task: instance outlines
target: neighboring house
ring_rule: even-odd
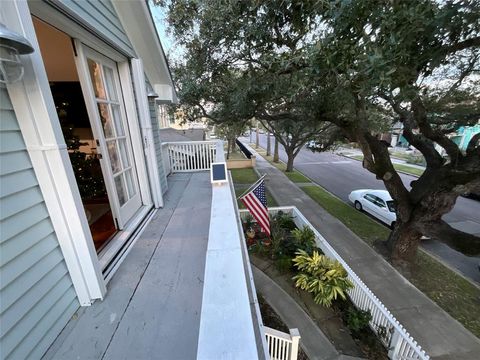
[[[166,183],[158,134],[158,102],[165,104],[177,101],[167,63],[146,1],[103,1],[61,0],[25,1],[3,1],[0,10],[1,22],[9,29],[27,38],[34,50],[32,54],[20,56],[25,72],[22,80],[0,88],[1,181],[0,312],[0,358],[8,359],[40,358],[80,306],[87,306],[107,295],[106,279],[115,267],[116,255],[136,228],[153,209],[162,206]]]
[[[479,123],[473,126],[463,126],[459,127],[455,133],[450,134],[450,139],[452,139],[459,147],[462,151],[465,151],[472,137],[478,133],[480,133],[480,121],[479,119]]]

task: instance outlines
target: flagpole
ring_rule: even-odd
[[[253,188],[262,180],[266,177],[266,174],[265,174],[262,176],[252,185],[238,197],[237,196],[237,200],[238,200],[246,194]]]

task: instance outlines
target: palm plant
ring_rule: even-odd
[[[333,300],[339,298],[346,300],[346,291],[353,288],[353,284],[348,278],[348,274],[341,264],[337,261],[329,258],[324,255],[320,255],[317,251],[313,251],[312,256],[302,249],[296,252],[296,256],[293,260],[294,265],[299,270],[299,274],[293,277],[296,287],[311,293],[314,297],[315,302],[326,307],[331,307]]]

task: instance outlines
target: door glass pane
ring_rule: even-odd
[[[115,125],[117,136],[121,136],[125,135],[124,131],[123,124],[120,112],[120,106],[115,104],[112,104],[111,106],[112,110],[113,118]]]
[[[106,138],[112,138],[116,135],[114,133],[112,121],[107,104],[100,103],[99,102],[98,107],[100,118],[104,132]]]
[[[116,177],[115,178],[115,184],[119,201],[121,207],[126,202],[127,198],[125,188],[123,181],[123,177],[124,176],[120,175]]]
[[[119,148],[123,166],[124,169],[130,167],[130,163],[128,157],[126,145],[126,140],[124,139],[119,139],[118,142]]]
[[[110,160],[113,173],[118,173],[122,169],[118,152],[116,145],[116,141],[114,140],[112,141],[107,141],[107,146]]]
[[[111,68],[104,66],[103,68],[107,87],[109,100],[116,101],[118,100],[118,98],[114,84],[113,72]]]
[[[130,198],[134,196],[136,192],[133,183],[132,174],[132,170],[127,170],[125,173],[125,175],[129,197]]]
[[[106,98],[105,87],[104,89],[101,73],[101,66],[97,63],[91,59],[87,59],[89,71],[92,83],[94,89],[95,97],[102,99],[106,99]]]

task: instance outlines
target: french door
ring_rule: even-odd
[[[114,61],[79,43],[75,43],[78,51],[77,61],[82,89],[85,94],[85,98],[95,140],[97,145],[97,149],[111,207],[119,230],[123,229],[125,225],[142,206],[142,202],[134,159],[130,134],[126,117],[117,65]]]

